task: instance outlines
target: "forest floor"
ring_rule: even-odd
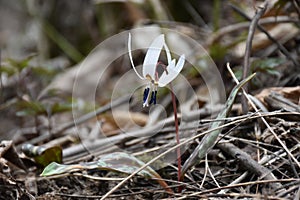
[[[15,50],[14,41],[5,39],[7,34],[0,35],[0,42],[7,41],[1,57],[0,146],[0,199],[181,199],[300,199],[300,28],[300,4],[298,0],[283,1],[279,0],[272,3],[249,1],[232,4],[227,1],[204,2],[201,9],[194,3],[183,3],[182,12],[176,12],[180,3],[161,3],[142,3],[150,9],[143,9],[132,2],[77,4],[68,5],[58,4],[36,5],[27,9],[26,16],[43,27],[35,46],[28,36],[20,39],[27,42],[19,43],[17,58],[6,52]],[[150,101],[146,100],[145,87],[158,87],[150,82],[138,83],[140,68],[133,70],[131,61],[138,66],[142,65],[151,49],[147,49],[159,34],[164,34],[165,41],[160,60],[154,70],[159,85],[164,73],[168,76],[172,73],[167,47],[180,65],[180,56],[185,55],[183,69],[172,78],[172,85],[158,88],[155,106],[153,93],[149,93]],[[53,10],[65,8],[67,13],[78,9],[85,18],[89,40],[82,39],[81,30],[64,29],[66,21],[59,24],[50,17],[48,21],[35,12],[40,10],[53,17],[46,7],[50,5]],[[3,2],[8,9],[21,9],[17,6]],[[88,55],[79,52],[87,52],[99,42],[104,40]],[[102,23],[101,29],[94,28],[96,19]],[[21,10],[16,19],[24,18],[25,14]],[[188,13],[192,16],[188,20],[183,18]],[[52,55],[51,59],[44,59],[45,55]],[[150,103],[149,108],[142,105],[146,102]],[[48,45],[44,37],[52,40]],[[11,17],[9,12],[1,14]],[[122,19],[117,14],[127,16]],[[67,16],[60,14],[60,19]],[[45,47],[42,52],[40,45]]]

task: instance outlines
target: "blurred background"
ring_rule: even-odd
[[[216,64],[225,84],[226,92],[230,91],[234,84],[225,68],[226,62],[230,61],[237,76],[241,78],[243,58],[248,31],[249,21],[243,17],[242,13],[252,18],[262,1],[246,0],[242,1],[232,0],[163,0],[78,0],[74,1],[60,0],[45,1],[39,0],[0,0],[1,89],[0,135],[4,138],[14,138],[20,127],[27,127],[28,121],[32,125],[40,124],[35,117],[42,115],[47,116],[70,111],[72,102],[76,100],[78,104],[89,110],[89,105],[83,102],[89,99],[91,81],[96,80],[95,69],[101,69],[99,62],[104,62],[120,49],[126,49],[127,38],[123,38],[117,41],[111,46],[107,46],[107,51],[98,53],[97,60],[87,64],[88,67],[76,75],[79,65],[91,51],[100,43],[106,39],[125,30],[140,27],[150,27],[167,28],[184,34],[200,43],[205,49]],[[275,40],[279,41],[288,51],[289,58],[278,50],[278,46],[270,41],[263,33],[256,31],[253,42],[251,62],[251,72],[257,71],[258,75],[251,87],[253,91],[258,90],[271,86],[292,86],[299,85],[299,68],[298,64],[300,48],[299,25],[299,2],[294,0],[285,1],[281,0],[271,0],[266,11],[262,18],[261,22]],[[102,105],[110,100],[112,84],[123,74],[131,68],[127,58],[120,58],[111,63],[111,69],[105,72],[105,76],[100,84],[108,91],[96,91],[97,104]],[[201,78],[190,71],[184,70],[184,74],[200,92],[205,102],[205,90],[197,88],[201,83]],[[146,51],[139,51],[134,58],[138,64],[142,63]],[[177,40],[169,41],[170,46],[178,44],[176,48],[187,48]],[[79,83],[75,92],[73,89],[75,76]],[[195,59],[200,66],[201,58],[195,54]],[[151,39],[145,34],[145,42]]]
[[[39,57],[45,59],[55,58],[60,56],[64,56],[72,63],[76,63],[83,59],[96,45],[108,37],[121,31],[135,27],[154,23],[158,23],[162,26],[167,26],[176,28],[176,26],[196,26],[190,29],[196,29],[201,27],[210,31],[218,29],[219,23],[223,21],[221,16],[227,16],[226,9],[220,9],[229,2],[223,1],[189,1],[171,0],[165,1],[145,0],[119,1],[101,0],[97,1],[87,0],[79,0],[71,2],[67,1],[41,1],[35,0],[25,1],[5,1],[1,0],[1,37],[2,57],[10,57],[25,56],[32,52],[37,53]]]

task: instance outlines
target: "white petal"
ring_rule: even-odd
[[[168,64],[171,63],[171,55],[168,47],[165,43],[164,45],[164,48],[166,52]]]
[[[175,67],[175,59],[167,66],[167,70],[168,74],[165,72],[162,74],[158,82],[159,86],[159,87],[163,87],[169,83],[177,77],[177,76],[181,71],[184,65],[185,60],[185,56],[183,55],[181,55]]]
[[[159,79],[158,82],[159,87],[163,87],[172,81],[172,80],[180,73],[175,70],[175,59],[170,62],[170,63],[167,67],[168,74],[165,72],[163,72],[163,73]]]
[[[181,55],[176,65],[175,70],[179,72],[180,73],[184,65],[185,61],[185,55],[183,55],[185,54]]]
[[[131,51],[131,35],[129,32],[128,43],[128,50],[129,56],[131,63],[132,67],[137,75],[140,79],[144,79],[137,71],[135,65],[134,65],[132,56]]]
[[[143,76],[146,77],[146,75],[150,75],[153,80],[155,76],[156,67],[162,48],[164,44],[164,35],[162,34],[155,38],[154,40],[151,44],[146,54],[143,65]]]

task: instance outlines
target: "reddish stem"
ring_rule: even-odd
[[[179,132],[178,123],[179,125],[178,121],[177,110],[176,99],[173,90],[172,84],[170,82],[170,88],[171,92],[172,100],[174,115],[175,128],[176,134],[176,140],[177,144],[180,144]],[[180,147],[178,147],[177,150],[177,157],[178,173],[178,181],[181,181],[181,154]],[[181,192],[182,189],[183,188],[179,186],[178,188],[178,192]]]

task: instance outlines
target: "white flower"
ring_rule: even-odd
[[[175,66],[176,61],[175,59],[171,60],[171,55],[169,49],[166,44],[164,38],[164,34],[160,35],[154,39],[147,51],[143,64],[143,74],[141,75],[138,73],[134,64],[131,52],[131,35],[129,32],[128,45],[128,49],[130,61],[133,68],[135,72],[140,79],[144,79],[149,81],[149,83],[146,87],[144,91],[143,100],[143,107],[148,106],[153,103],[156,104],[156,100],[157,90],[158,87],[164,87],[173,80],[174,80],[181,71],[184,65],[185,60],[185,56],[181,55],[176,65]],[[167,66],[159,62],[159,57],[161,53],[163,47],[165,51],[167,58]]]

